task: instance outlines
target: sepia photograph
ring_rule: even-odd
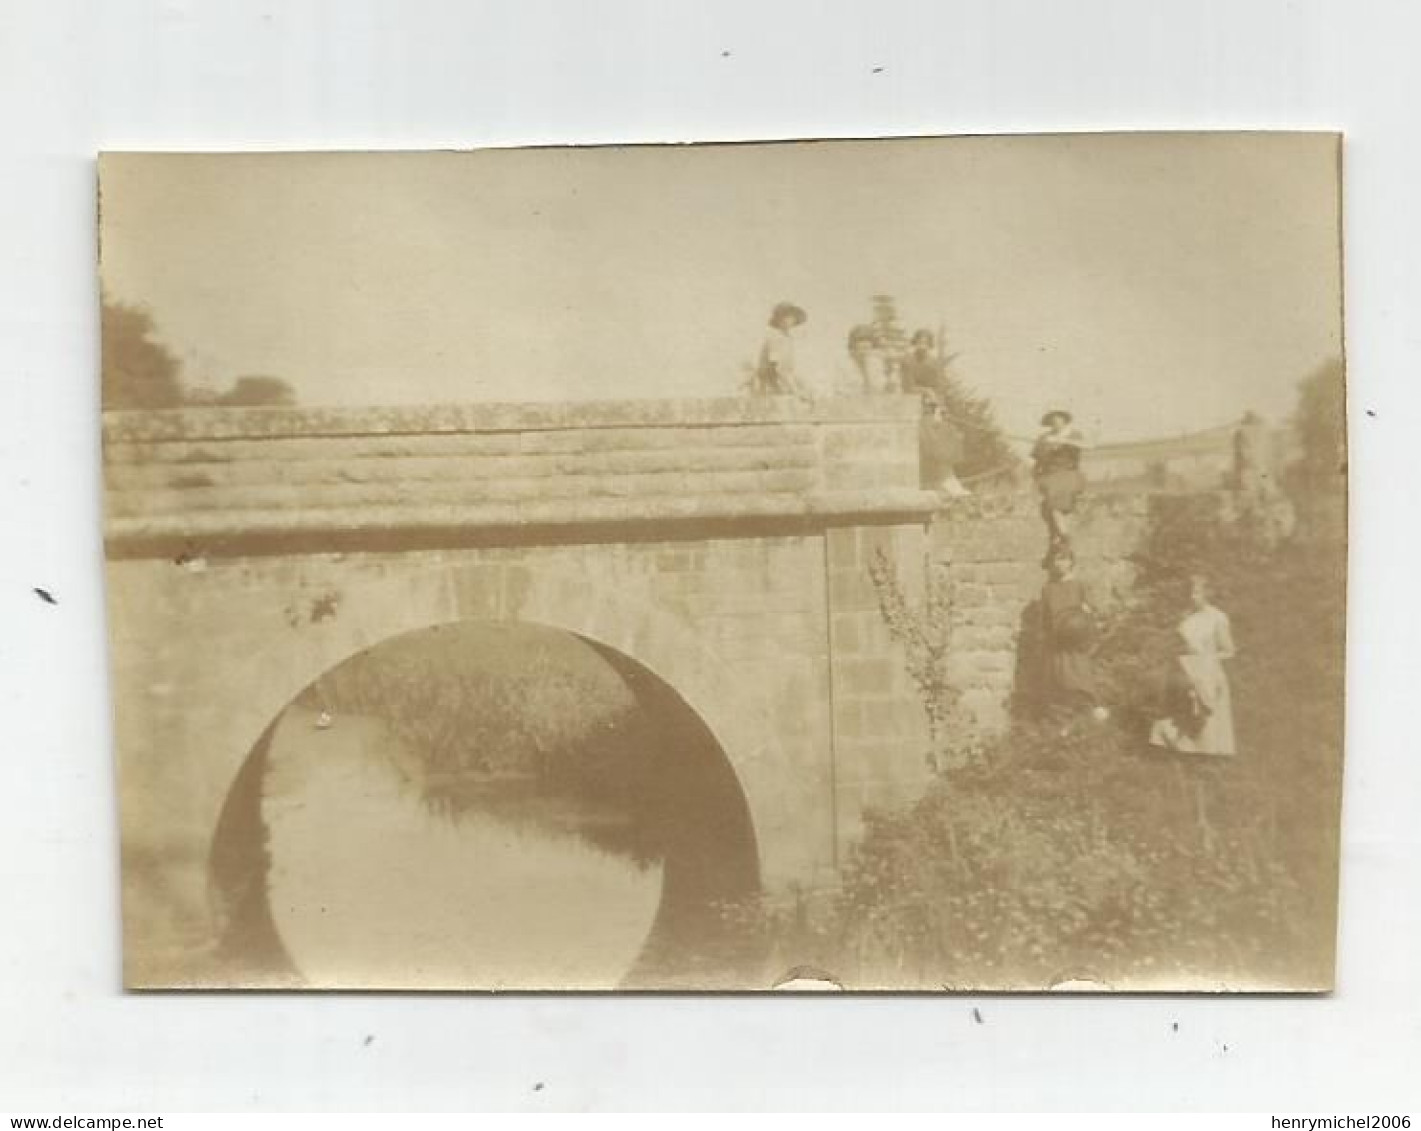
[[[124,985],[135,990],[1328,992],[1335,984],[1348,544],[1339,134],[1223,132],[1017,135],[419,152],[105,153],[99,162],[104,547],[120,818]]]

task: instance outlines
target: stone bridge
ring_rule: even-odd
[[[868,806],[913,796],[927,777],[920,705],[881,619],[866,565],[877,547],[891,550],[909,587],[920,585],[935,498],[919,490],[916,399],[888,397],[814,404],[735,400],[377,409],[214,409],[105,416],[106,538],[123,832],[128,984],[202,984],[203,963],[218,941],[207,885],[214,830],[239,771],[271,722],[314,680],[354,654],[413,629],[471,619],[518,620],[567,630],[630,657],[669,684],[712,732],[739,781],[753,825],[763,887],[772,894],[829,883]]]

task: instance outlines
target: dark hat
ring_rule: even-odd
[[[1053,409],[1044,414],[1040,421],[1042,427],[1049,427],[1055,420],[1060,419],[1064,423],[1069,425],[1074,421],[1071,413],[1061,409]]]
[[[913,333],[910,344],[916,345],[920,341],[925,341],[931,346],[934,342],[934,336],[932,332],[926,329],[918,329]]]
[[[773,309],[769,320],[773,324],[787,318],[792,320],[797,325],[805,323],[807,319],[807,314],[803,308],[790,302],[780,302]]]

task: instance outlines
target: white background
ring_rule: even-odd
[[[1417,19],[1408,2],[1005,0],[945,3],[476,3],[356,0],[266,2],[7,0],[0,4],[0,741],[0,1110],[415,1109],[674,1107],[1132,1108],[1382,1112],[1421,1107],[1421,871],[1415,818],[1421,791],[1418,721],[1417,357],[1421,227]],[[93,154],[101,148],[417,147],[1012,131],[1227,127],[1341,128],[1347,132],[1347,263],[1354,525],[1340,990],[1329,999],[751,999],[125,995],[119,989],[116,838],[100,563]]]

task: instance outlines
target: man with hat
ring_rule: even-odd
[[[835,379],[835,392],[841,396],[858,396],[879,394],[893,391],[886,358],[880,346],[874,326],[863,324],[851,328],[847,340],[847,357],[841,361]]]
[[[753,380],[752,391],[755,395],[767,396],[808,395],[797,371],[793,330],[807,321],[807,315],[803,308],[789,302],[780,302],[773,309],[768,323],[769,327],[760,351]]]

